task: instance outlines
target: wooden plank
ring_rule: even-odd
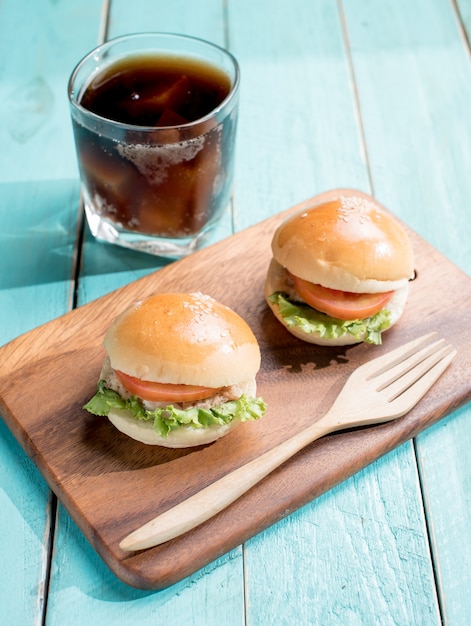
[[[416,504],[420,499],[413,449],[408,443],[400,455],[406,459],[398,468],[395,454],[382,459],[358,475],[353,484],[362,486],[354,501],[347,483],[334,489],[331,496],[322,498],[296,514],[296,523],[286,520],[245,546],[248,596],[248,618],[251,623],[333,623],[375,623],[378,608],[399,620],[412,605],[417,616],[423,615],[423,623],[439,623],[438,609],[424,518]],[[289,205],[291,200],[341,184],[348,184],[367,191],[370,185],[367,156],[362,143],[362,131],[355,102],[355,77],[350,74],[348,42],[343,39],[343,15],[337,11],[344,3],[292,2],[288,11],[284,2],[271,2],[269,11],[260,11],[256,3],[238,1],[229,4],[230,40],[244,70],[243,92],[247,107],[247,118],[241,117],[241,128],[245,128],[239,147],[245,185],[237,190],[237,223],[246,225],[259,216],[267,216]],[[356,541],[366,515],[361,511],[367,511],[371,526],[384,529],[383,535],[365,535],[363,544]],[[403,512],[402,527],[408,529],[407,537],[390,530],[397,518],[398,507]],[[388,478],[395,475],[404,487],[399,497]],[[384,554],[398,566],[384,574]],[[408,540],[421,557],[407,552]],[[340,584],[345,572],[350,573],[349,584]],[[379,37],[388,25],[375,25]],[[305,528],[313,528],[317,532],[307,535]],[[383,102],[383,110],[389,111],[389,103]]]
[[[449,624],[471,622],[471,603],[466,592],[470,585],[471,553],[469,549],[469,519],[471,519],[471,503],[468,496],[471,486],[471,471],[469,461],[471,408],[468,404],[444,422],[441,428],[434,428],[419,438],[421,445],[419,449],[419,462],[426,479],[424,483],[425,500],[431,512],[430,523],[433,544],[438,555],[437,571],[439,580],[443,581],[442,604]],[[469,52],[471,37],[471,2],[467,0],[457,0],[459,27],[463,28],[463,48]],[[471,274],[466,237],[462,237],[459,249],[450,251],[460,264],[463,258],[468,260],[465,266]],[[451,461],[451,468],[443,466],[447,459]],[[459,207],[468,215],[468,206]],[[466,169],[464,180],[470,181]],[[469,182],[466,189],[469,193]],[[456,512],[451,516],[450,511]]]
[[[464,345],[471,336],[471,329],[465,321],[444,334],[460,351],[451,368],[414,410],[396,422],[327,437],[310,446],[215,518],[180,538],[147,551],[129,555],[119,550],[119,541],[132,530],[165,509],[284,440],[294,430],[286,415],[296,415],[296,430],[308,425],[315,414],[321,414],[328,408],[351,370],[372,357],[367,345],[335,350],[318,348],[287,334],[267,308],[263,295],[263,285],[270,256],[270,243],[275,227],[287,216],[285,212],[158,272],[145,277],[9,343],[0,352],[0,401],[10,428],[33,459],[93,546],[114,572],[127,583],[140,588],[163,588],[182,579],[336,484],[421,431],[471,396],[470,356]],[[99,342],[113,318],[126,306],[157,291],[200,289],[235,309],[247,320],[259,341],[262,352],[262,365],[258,378],[259,392],[270,406],[267,416],[200,450],[172,450],[142,445],[116,432],[109,422],[87,415],[81,408],[93,391],[104,354]],[[436,294],[429,288],[436,278],[426,269],[433,265],[449,286],[450,298],[457,310],[466,310],[471,301],[462,299],[463,292],[470,291],[471,280],[412,232],[417,274],[400,328],[391,330],[383,347],[374,349],[378,353],[439,327],[441,322]],[[321,195],[292,209],[298,211],[315,202],[350,193],[347,189]],[[37,401],[53,383],[69,391],[66,397],[47,394],[48,403]],[[245,284],[236,281],[239,271],[252,279]],[[18,395],[16,389],[22,380],[29,392]],[[175,475],[179,475],[179,490],[175,490]],[[436,311],[424,320],[424,311]],[[142,494],[153,491],[151,501]]]
[[[48,536],[50,509],[49,503],[50,493],[45,482],[33,462],[27,457],[2,420],[0,420],[0,504],[2,512],[0,518],[2,561],[3,567],[0,575],[2,611],[2,619],[8,624],[24,623],[26,619],[33,623],[39,621],[43,611],[45,598],[42,586],[46,576],[47,564],[44,551],[48,545]]]
[[[237,0],[228,4],[231,46],[242,68],[240,133],[238,145],[236,204],[236,229],[240,230],[279,212],[315,194],[338,187],[351,187],[369,191],[369,181],[355,107],[354,92],[336,3],[294,0],[287,9],[284,0],[275,0],[261,10],[260,5],[249,0]]]
[[[65,84],[73,60],[97,40],[90,22],[98,24],[101,2],[84,1],[52,4],[43,0],[28,4],[27,15],[22,3],[6,0],[0,4],[0,53],[2,60],[0,75],[0,139],[2,147],[0,160],[0,344],[67,311],[70,305],[78,199],[75,162],[72,154],[64,155],[63,140],[71,136]],[[0,542],[2,565],[0,572],[0,594],[3,622],[7,624],[41,623],[45,604],[51,508],[51,493],[34,465],[19,447],[1,420],[0,425]],[[74,36],[81,31],[83,35],[80,46]]]
[[[470,275],[471,259],[467,235],[469,231],[469,199],[471,191],[471,130],[469,112],[471,108],[471,77],[468,46],[460,33],[460,27],[452,2],[402,2],[366,3],[353,1],[344,5],[375,192],[425,237]],[[467,591],[471,582],[471,553],[469,537],[470,502],[463,494],[470,481],[471,469],[468,451],[470,410],[469,405],[417,439],[417,453],[443,621],[450,624],[470,623],[471,605]],[[452,309],[447,308],[450,326],[455,323]],[[445,470],[446,459],[452,462]]]
[[[471,35],[471,4],[470,0],[456,0],[455,7],[456,5],[456,17],[458,21],[460,30],[461,30],[464,39],[463,43],[466,48],[470,49]]]
[[[241,550],[237,549],[168,589],[157,592],[142,591],[128,586],[115,577],[93,549],[62,506],[59,512],[59,530],[56,540],[56,549],[53,562],[52,588],[48,600],[48,626],[80,625],[86,617],[93,623],[108,625],[116,624],[163,625],[215,625],[240,626],[243,622],[244,609],[243,602],[243,578],[240,573],[242,568]]]
[[[279,616],[279,623],[288,624],[293,617],[300,624],[331,624],[341,626],[345,624],[440,624],[437,603],[430,591],[433,587],[433,575],[428,566],[429,558],[428,545],[424,540],[425,528],[417,523],[411,533],[410,519],[423,520],[421,502],[414,496],[418,485],[403,479],[417,474],[410,441],[314,501],[281,523],[249,541],[246,549],[247,569],[251,576],[248,601],[251,625],[264,626],[267,618]],[[266,568],[263,577],[255,578],[263,562],[273,562],[276,550],[281,554],[286,575],[281,575],[272,567]],[[391,598],[390,589],[401,588],[400,596]],[[263,615],[260,610],[261,602],[269,596]],[[411,589],[410,582],[415,575],[418,580]],[[392,506],[390,502],[393,492],[397,506]],[[329,601],[323,601],[323,593],[328,595]]]
[[[66,606],[69,601],[74,609],[79,609],[79,615],[86,615],[90,616],[92,611],[98,610],[105,620],[107,619],[112,620],[111,615],[122,617],[124,612],[126,619],[130,621],[134,615],[139,614],[142,620],[154,621],[160,618],[163,610],[162,605],[167,606],[169,612],[165,614],[170,617],[173,609],[177,608],[181,610],[182,606],[178,599],[182,586],[178,585],[171,590],[148,596],[144,594],[130,590],[123,586],[119,586],[113,579],[103,573],[102,584],[105,589],[101,599],[97,599],[96,594],[87,593],[87,590],[96,588],[96,571],[92,561],[89,557],[91,551],[85,547],[84,560],[88,565],[87,573],[80,577],[80,587],[75,594],[72,588],[77,584],[77,578],[73,578],[77,571],[71,567],[68,578],[66,576],[67,585],[62,588],[59,583],[58,593],[53,597],[58,600],[60,605],[54,604],[54,612],[62,607],[62,612],[57,613],[64,618],[71,615],[67,611]],[[242,214],[242,219],[240,225],[256,222],[259,219],[288,206],[291,202],[285,204],[284,200],[288,194],[291,194],[290,198],[297,200],[311,193],[311,188],[308,193],[298,194],[297,190],[301,191],[307,188],[302,186],[307,184],[306,179],[299,175],[296,167],[293,165],[289,168],[289,159],[282,159],[283,168],[278,168],[279,160],[277,149],[280,144],[271,140],[269,132],[265,136],[268,143],[264,145],[262,155],[264,159],[258,162],[252,157],[250,163],[254,173],[250,172],[248,166],[244,168],[242,178],[240,179],[243,183],[240,188],[244,194],[244,202],[239,204]],[[128,281],[126,275],[128,266],[130,272],[129,276],[133,277],[141,271],[145,273],[151,268],[145,267],[145,262],[141,262],[136,259],[129,259],[124,253],[117,264],[118,269],[113,269],[113,262],[105,266],[100,275],[100,260],[103,260],[103,256],[98,255],[95,266],[89,265],[90,271],[87,277],[90,285],[94,283],[88,290],[89,297],[93,293],[100,295],[101,284],[104,292],[113,288],[113,281],[116,279],[115,285],[118,286]],[[276,541],[272,542],[273,549],[264,555],[273,566],[270,571],[275,567],[278,562],[279,557],[276,553],[276,549],[285,556],[287,554],[292,556],[300,553],[304,547],[302,540],[302,533],[296,534],[296,524],[294,530],[288,519],[286,524],[279,524],[277,528]],[[286,615],[288,620],[290,617],[298,615],[306,601],[306,592],[309,592],[309,586],[304,586],[301,592],[297,588],[295,597],[293,602],[293,589],[290,589],[290,602],[286,602],[286,613],[280,613],[281,616]],[[342,558],[330,551],[331,559],[317,560],[314,564],[321,562],[326,571],[326,587],[330,580],[336,582],[336,572],[341,572],[343,564]],[[183,601],[184,613],[181,619],[186,623],[197,623],[198,617],[202,615],[204,610],[200,603],[194,612],[190,612],[189,606],[195,602],[195,598],[190,594],[185,594],[185,600]],[[258,582],[254,580],[248,590],[252,592],[249,596],[253,601],[252,606],[255,606],[253,616],[260,607],[262,601],[265,607],[269,608],[270,604],[266,602],[270,589],[264,586],[260,582],[261,588],[258,597],[259,602],[256,602],[257,596],[253,594]],[[325,519],[336,509],[336,500],[334,506],[329,506],[330,498],[321,499],[321,503],[322,508],[318,516],[323,522],[327,531],[328,521]],[[352,516],[351,510],[347,508],[349,501],[349,497],[344,497],[338,507],[339,511],[343,507],[344,514],[339,513],[340,523],[345,527]],[[317,593],[319,597],[315,598],[322,603],[326,611],[333,593],[329,596],[323,596],[323,592],[318,586],[315,590],[311,589],[311,593]],[[323,176],[327,180],[329,176],[336,178],[339,174],[336,162],[333,161],[329,167],[324,168]],[[293,570],[300,571],[307,571],[313,567],[313,561],[306,559],[303,566],[303,562],[293,562]],[[283,178],[281,172],[291,172],[292,179],[294,180],[294,188],[297,191],[292,191],[289,185],[283,183]],[[292,543],[293,535],[301,541],[299,549],[291,553],[289,552],[290,538]],[[342,169],[351,167],[353,172],[355,157],[356,152],[352,149],[347,163],[342,165]],[[359,476],[364,476],[368,486],[374,485],[379,480],[377,476],[371,478],[372,482],[370,485],[369,470]],[[459,485],[464,483],[459,481],[463,475],[463,470],[457,462],[459,472],[456,481],[456,486],[453,493],[458,493]],[[309,511],[297,513],[297,519],[301,518],[307,525],[310,520],[309,516],[310,510],[309,506]],[[380,467],[378,471],[380,475],[388,471],[389,465],[379,462],[372,467]],[[73,541],[65,546],[68,548],[76,548],[81,549],[83,546],[81,541],[75,542]],[[359,158],[356,175],[361,178],[364,165]],[[188,30],[191,30],[192,11],[186,11],[185,18],[190,26]],[[60,570],[56,570],[56,574],[61,573],[64,566],[64,560],[69,563],[66,559],[62,559],[57,563]],[[270,164],[270,168],[266,168],[261,175],[258,163],[264,163]],[[244,127],[252,130],[256,130],[256,124],[248,124],[250,116],[246,116],[247,123]],[[147,27],[151,24],[161,24],[162,22],[153,15],[152,20],[147,22]],[[265,121],[261,113],[261,106],[257,114],[257,121],[263,125]],[[377,568],[374,566],[364,568],[360,575],[365,575]],[[455,597],[459,596],[465,597],[458,584],[455,588]],[[292,157],[296,157],[296,150],[290,145],[287,152]],[[353,180],[349,180],[347,184],[364,187],[365,186],[358,184],[354,174]],[[322,187],[321,179],[315,179],[314,183],[320,186],[312,191],[320,190]],[[267,560],[264,560],[264,567],[261,571],[262,577],[265,576],[267,568]],[[382,525],[383,519],[376,509],[377,523]],[[386,592],[384,600],[386,604],[394,602]],[[187,583],[186,589],[190,589],[194,584],[195,579],[190,579]],[[7,299],[7,305],[12,301],[17,302],[18,294],[13,294],[11,300]],[[275,170],[280,173],[276,175],[272,174],[266,174],[266,169]],[[462,532],[462,526],[460,522],[456,530],[456,537]],[[247,152],[245,148],[240,157],[241,163],[247,156]],[[402,553],[399,549],[397,554],[401,554],[404,559],[408,557],[407,549]],[[278,16],[286,22],[286,14],[278,11]],[[343,492],[342,488],[334,492],[333,498],[339,498],[338,494]],[[327,22],[321,22],[318,29],[322,32],[322,25],[332,24],[330,20]],[[310,24],[305,12],[301,14],[304,16],[303,24]],[[404,522],[410,526],[411,519],[413,519],[412,513]],[[316,168],[311,168],[308,173],[314,178]],[[250,134],[243,132],[247,139],[247,145],[250,145]],[[332,183],[326,184],[326,188],[333,186],[338,182],[338,178]],[[272,534],[268,539],[264,539],[264,546],[269,545]],[[365,589],[368,585],[359,585],[359,593]],[[255,579],[255,571],[253,568],[253,561],[250,561],[250,568],[254,573],[254,579]],[[348,606],[356,605],[351,598],[349,598]],[[268,44],[268,53],[277,48],[275,44],[271,49]],[[227,583],[229,579],[222,577],[221,584]],[[354,564],[357,561],[358,553],[355,553],[353,560]],[[345,564],[348,568],[348,563],[353,561],[346,557]],[[289,572],[287,572],[285,580],[288,589],[288,582]],[[279,541],[283,536],[284,529],[286,530],[285,537],[285,541]],[[179,5],[179,10],[185,10],[185,5]],[[261,20],[256,20],[256,24],[259,24],[262,29],[262,24]],[[115,602],[120,599],[126,600],[125,605],[121,602]],[[323,167],[320,158],[316,165]],[[428,7],[423,7],[424,14],[427,14]],[[370,546],[366,548],[374,552],[374,546]],[[177,29],[177,20],[171,24]],[[404,473],[402,472],[399,480],[404,480]],[[250,206],[251,211],[245,213],[247,206]],[[390,581],[386,581],[389,586],[394,587],[395,582],[391,585]],[[363,482],[359,484],[361,488],[366,489]],[[401,207],[393,206],[395,210],[400,211]],[[362,602],[358,597],[357,604],[361,606]],[[247,31],[253,35],[255,31],[249,29]],[[266,211],[265,215],[259,215],[258,211],[262,212]],[[62,597],[66,600],[62,605],[60,601]],[[341,604],[340,609],[345,610],[345,605]],[[295,18],[289,18],[291,22],[295,23]],[[466,414],[460,413],[464,417],[460,418],[464,421]],[[317,542],[314,542],[315,549],[318,549]],[[329,557],[329,552],[326,548],[325,554]],[[289,32],[294,26],[298,27],[297,22],[292,28],[290,25]],[[267,149],[265,145],[270,145],[272,149]],[[303,145],[303,149],[305,153],[308,149]],[[373,489],[373,494],[378,494],[377,490]],[[355,616],[355,611],[353,608],[351,615]],[[76,538],[77,534],[72,531],[72,535]],[[276,168],[271,166],[272,162],[276,164]],[[390,501],[394,504],[394,500],[391,496]],[[408,213],[404,213],[404,217],[408,217]],[[276,37],[277,32],[276,27],[274,31]],[[248,71],[252,68],[246,65]],[[296,138],[300,138],[300,133],[298,133]],[[378,553],[378,563],[380,563],[380,558]],[[145,8],[139,5],[140,10]],[[350,527],[354,530],[355,524]],[[89,601],[92,595],[94,600]],[[110,603],[109,598],[115,601]],[[259,32],[264,34],[264,29]],[[360,555],[365,554],[361,550]],[[266,15],[271,12],[265,11]],[[390,490],[385,492],[391,494]],[[410,582],[408,578],[406,585]],[[62,623],[59,620],[55,623]],[[278,195],[277,190],[282,195]],[[322,542],[326,542],[325,537]],[[78,571],[82,571],[79,566]],[[249,54],[245,55],[248,59]],[[450,560],[447,564],[451,565]],[[324,118],[326,112],[324,109]],[[113,254],[110,250],[110,256]],[[33,325],[37,322],[34,320]],[[297,9],[299,5],[295,5]],[[255,70],[255,62],[253,68]],[[246,98],[250,98],[249,94]],[[292,159],[296,162],[296,158]],[[288,163],[288,167],[284,166]],[[402,457],[400,460],[402,465]],[[246,24],[250,23],[248,20]]]
[[[64,150],[64,142],[73,142],[67,96],[67,82],[69,74],[77,60],[97,43],[101,5],[100,0],[89,0],[79,3],[51,3],[41,0],[28,5],[28,19],[12,0],[6,0],[1,7],[1,45],[7,62],[2,63],[0,89],[3,122],[0,128],[0,139],[4,153],[0,177],[1,181],[63,180],[76,177],[77,170],[74,152]],[[81,35],[81,25],[88,23],[88,30]]]
[[[54,554],[53,569],[61,575],[52,577],[49,596],[48,615],[51,624],[61,625],[70,618],[70,606],[74,607],[77,623],[99,619],[104,623],[136,624],[136,619],[141,625],[158,623],[223,624],[238,626],[243,623],[244,607],[242,550],[238,548],[168,590],[149,595],[121,583],[102,562],[64,509],[60,506],[57,532],[57,548]],[[132,3],[114,0],[111,6],[109,37],[146,30],[176,32],[202,37],[221,45],[225,44],[225,22],[223,4],[219,0],[198,2],[198,9],[190,0],[174,1],[165,4],[144,0],[138,0]],[[169,265],[169,261],[94,242],[86,228],[82,260],[82,267],[77,293],[78,303],[83,304],[162,267]],[[232,234],[232,210],[230,208],[208,241],[209,244]],[[97,578],[101,581],[102,592],[90,596],[88,589],[96,587]],[[115,601],[109,602],[110,593]]]
[[[295,142],[283,147],[289,158],[280,157],[278,149],[280,142],[272,141],[277,128],[274,123],[264,136],[265,142],[260,148],[263,157],[259,162],[246,150],[240,151],[241,156],[239,162],[244,167],[242,177],[243,185],[239,186],[237,191],[238,205],[242,221],[239,225],[246,225],[255,221],[289,205],[291,199],[298,199],[311,193],[310,180],[319,187],[314,190],[323,188],[321,180],[314,177],[318,167],[309,169],[308,176],[298,175],[299,168],[304,173],[296,158],[297,152]],[[250,9],[242,6],[243,10],[247,9],[247,13],[251,17],[243,23],[247,33],[246,41],[242,40],[247,47],[241,46],[244,77],[248,76],[247,72],[257,69],[257,61],[250,62],[250,44],[260,50],[273,32],[273,39],[272,48],[268,42],[265,57],[270,60],[270,54],[277,54],[277,46],[278,30],[268,28],[261,18],[257,18]],[[364,172],[364,163],[358,156],[361,150],[355,150],[355,141],[347,142],[347,150],[348,158],[343,160],[341,148],[337,146],[338,154],[335,159],[331,159],[329,167],[323,167],[324,160],[319,156],[316,166],[323,168],[323,176],[327,181],[325,187],[333,186],[337,183],[339,175],[343,176],[346,169],[350,168],[352,178],[348,180],[348,184],[353,184],[365,188],[366,183],[360,182],[360,177],[366,180]],[[240,126],[245,129],[240,136],[246,136],[249,147],[253,144],[254,131],[266,127],[266,109],[256,103],[249,93],[247,101],[251,104],[252,110],[249,116],[247,109],[246,121]],[[308,19],[306,6],[294,5],[298,16],[302,14],[305,18],[306,29],[312,28],[312,23],[316,23],[318,28],[313,39],[317,41],[322,40],[323,29],[325,34],[324,40],[328,39],[327,33],[332,32],[332,19],[325,20],[325,16],[316,22]],[[279,19],[279,23],[291,19],[276,5],[272,7]],[[306,141],[299,129],[295,139],[301,142],[303,153],[309,150],[305,147]],[[104,282],[106,278],[105,271],[102,276],[95,274],[90,276],[98,286],[100,281]],[[285,178],[277,172],[290,172],[290,185],[285,184]],[[321,124],[329,110],[327,101],[323,110],[323,116],[318,116]],[[322,591],[318,596],[328,605],[330,597]],[[271,19],[271,6],[269,11],[264,12],[273,25],[275,18]],[[329,73],[319,70],[319,77],[325,78]],[[349,125],[342,134],[349,138]],[[126,281],[125,273],[121,273],[118,280]],[[336,166],[339,161],[343,164],[340,173]],[[270,167],[261,168],[260,163],[269,163]],[[350,111],[349,100],[347,96],[344,101]],[[297,30],[300,24],[296,24],[296,29],[284,29],[289,32]],[[248,27],[255,17],[254,29]],[[276,564],[276,555],[274,550],[271,557]],[[337,72],[341,67],[341,62],[335,65]],[[332,145],[327,154],[328,160],[332,152]],[[344,524],[348,523],[349,515],[345,515]],[[335,110],[341,107],[334,107],[334,112],[330,115],[335,118]],[[255,59],[262,59],[262,55],[258,54]],[[258,62],[258,69],[262,68],[262,63]],[[269,76],[269,71],[265,71],[264,76]],[[283,167],[278,167],[281,158]],[[334,93],[338,94],[338,84]],[[243,192],[243,202],[239,201]],[[276,109],[272,115],[275,120]],[[297,608],[291,605],[294,612]],[[255,71],[250,73],[255,77]],[[327,135],[322,146],[326,143]],[[288,36],[284,32],[282,37]],[[322,88],[318,90],[322,95]],[[247,181],[254,181],[250,185]],[[113,279],[111,275],[110,286]],[[267,62],[266,67],[271,67]],[[255,110],[257,115],[252,115]],[[325,586],[329,584],[327,579]],[[287,545],[289,540],[287,535]],[[249,149],[254,152],[253,148]]]
[[[417,455],[422,477],[421,481],[427,513],[432,548],[434,552],[436,575],[440,585],[439,590],[445,624],[471,623],[471,602],[464,590],[469,587],[471,560],[469,545],[469,521],[471,517],[471,505],[469,496],[471,485],[471,473],[469,465],[469,447],[471,443],[471,436],[469,426],[471,418],[471,408],[469,404],[455,412],[440,424],[418,437]]]
[[[108,36],[113,37],[134,32],[142,32],[144,28],[149,31],[160,32],[170,32],[203,38],[222,46],[227,46],[226,35],[226,20],[224,3],[219,0],[202,0],[197,7],[189,0],[174,0],[170,3],[158,3],[147,0],[135,0],[131,11],[128,3],[122,0],[112,0]]]
[[[77,183],[70,180],[1,183],[0,218],[0,243],[2,251],[0,281],[4,323],[0,325],[0,344],[64,312],[69,308],[77,215],[77,202],[79,191]]]

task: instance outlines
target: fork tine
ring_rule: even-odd
[[[402,378],[411,370],[415,368],[429,357],[437,354],[439,350],[446,345],[443,339],[425,346],[397,363],[389,368],[384,367],[380,372],[369,377],[368,379],[375,383],[378,392],[392,385],[397,379]]]
[[[433,332],[413,340],[374,359],[368,361],[355,371],[360,372],[363,377],[371,378],[379,375],[405,360],[426,345],[432,338],[437,336],[437,332]]]
[[[435,365],[439,363],[452,352],[452,347],[448,345],[442,345],[441,342],[437,342],[435,351],[421,351],[420,356],[425,352],[425,358],[421,359],[417,356],[414,360],[414,366],[403,369],[403,375],[396,376],[392,378],[390,384],[386,383],[381,386],[377,391],[383,391],[391,401],[404,393],[430,371]]]
[[[394,408],[395,412],[395,417],[399,417],[403,415],[413,408],[439,378],[450,364],[457,353],[456,349],[445,353],[445,355],[433,365],[428,371],[405,390],[401,395],[397,396],[391,404]]]

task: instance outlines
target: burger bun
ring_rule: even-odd
[[[297,277],[328,288],[356,293],[382,293],[395,290],[405,285],[414,273],[413,251],[410,240],[402,225],[371,198],[363,196],[342,196],[300,211],[282,223],[275,232],[272,242],[273,257],[285,268]]]
[[[138,421],[130,412],[115,410],[111,410],[108,417],[111,423],[122,433],[142,443],[150,445],[157,445],[169,448],[184,448],[205,445],[211,443],[227,434],[234,429],[240,424],[240,420],[234,420],[224,425],[215,424],[199,429],[186,426],[181,426],[177,429],[169,432],[166,437],[160,435],[155,429],[151,421]]]
[[[203,386],[217,388],[233,385],[254,378],[260,367],[261,357],[258,343],[249,326],[236,312],[205,294],[160,293],[135,304],[118,316],[109,329],[104,340],[104,346],[109,356],[112,368],[145,381]]]

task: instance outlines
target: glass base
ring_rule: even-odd
[[[161,257],[178,259],[187,256],[196,251],[203,245],[211,231],[216,225],[216,220],[206,226],[202,231],[187,238],[181,238],[159,237],[121,229],[118,225],[96,213],[85,203],[85,210],[88,224],[93,235],[96,239],[127,248]]]

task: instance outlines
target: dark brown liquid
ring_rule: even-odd
[[[228,75],[217,67],[190,59],[161,56],[141,56],[118,62],[93,79],[81,99],[82,106],[104,118],[136,126],[136,130],[121,130],[112,137],[74,122],[75,137],[85,189],[85,201],[103,217],[126,229],[142,233],[180,238],[190,236],[199,231],[220,209],[221,203],[227,202],[232,175],[232,147],[235,131],[235,120],[230,115],[219,124],[211,124],[197,136],[190,127],[175,128],[203,118],[221,104],[231,90],[231,81]],[[140,131],[139,127],[156,127],[155,131]]]
[[[228,76],[219,68],[200,61],[176,57],[136,56],[113,64],[110,68],[93,80],[82,97],[81,103],[85,108],[106,118],[138,126],[161,126],[180,125],[200,119],[215,109],[229,94],[231,87],[231,82]]]

